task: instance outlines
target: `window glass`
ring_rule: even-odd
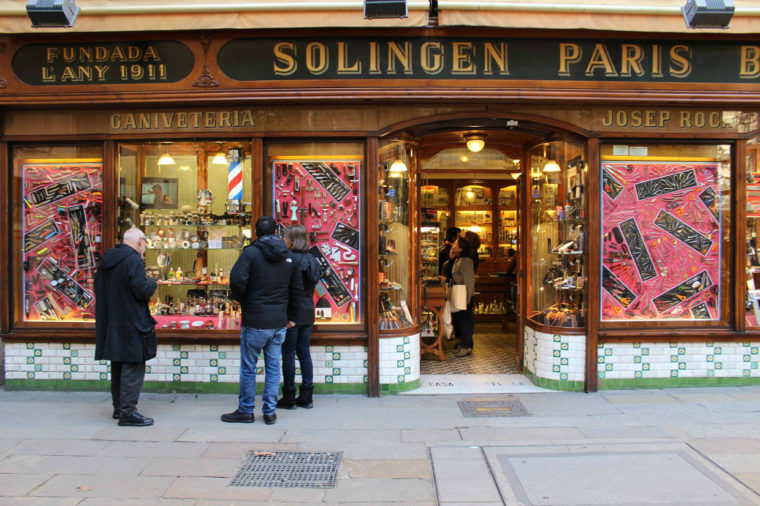
[[[602,213],[600,310],[602,321],[626,321],[721,320],[723,316],[723,295],[729,279],[729,256],[730,170],[730,147],[726,145],[616,145],[603,145],[601,160],[601,205]]]
[[[531,193],[529,233],[530,249],[528,261],[531,271],[531,307],[530,318],[540,324],[558,327],[583,327],[585,323],[586,305],[586,203],[584,190],[587,170],[581,143],[561,142],[542,143],[529,152]]]
[[[746,246],[746,305],[745,317],[747,327],[760,327],[760,261],[757,250],[760,245],[757,240],[760,233],[760,166],[760,139],[756,138],[748,143],[745,163],[747,183],[746,197],[747,215]]]
[[[363,323],[362,286],[363,277],[362,265],[362,203],[363,145],[356,143],[271,144],[267,149],[267,208],[277,222],[280,233],[290,226],[297,224],[305,226],[309,237],[309,252],[322,263],[323,275],[314,292],[316,325],[349,325]]]
[[[124,144],[119,146],[119,235],[135,223],[145,232],[148,243],[145,258],[147,274],[157,279],[158,287],[149,305],[160,329],[184,329],[197,330],[236,329],[240,327],[240,309],[229,293],[229,274],[242,249],[251,240],[251,158],[247,143],[227,142],[187,142]]]
[[[103,164],[101,148],[88,146],[20,146],[13,149],[14,175],[14,193],[17,197],[14,220],[15,244],[23,259],[20,269],[16,274],[17,286],[21,293],[16,299],[23,302],[16,309],[16,321],[93,321],[95,314],[94,273],[102,253]]]

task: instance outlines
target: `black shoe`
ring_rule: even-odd
[[[118,424],[120,426],[135,426],[140,427],[153,425],[154,421],[152,418],[145,417],[136,411],[135,410],[132,414],[126,417],[120,417]]]
[[[254,423],[254,417],[253,413],[243,413],[239,409],[234,412],[221,415],[221,421],[229,423]]]
[[[264,414],[264,420],[265,424],[270,425],[272,425],[276,423],[277,416],[276,413],[275,414],[267,415],[269,414]]]
[[[296,399],[295,388],[291,391],[283,390],[283,396],[276,404],[277,408],[292,410],[296,410]]]
[[[120,419],[120,409],[118,408],[114,408],[114,410],[112,416],[113,419]]]
[[[301,408],[310,409],[313,407],[312,395],[313,391],[313,387],[301,387],[300,389],[298,398],[296,400],[296,405]]]

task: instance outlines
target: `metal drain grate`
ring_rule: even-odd
[[[492,417],[508,417],[531,416],[518,399],[496,399],[492,400],[473,400],[457,401],[463,416],[469,418]]]
[[[334,488],[338,468],[342,458],[342,452],[282,452],[250,451],[246,457],[243,464],[231,481],[230,486],[298,488]]]

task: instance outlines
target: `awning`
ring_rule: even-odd
[[[408,0],[408,18],[366,20],[363,16],[363,0],[284,0],[215,2],[211,0],[164,0],[159,3],[152,0],[77,0],[76,5],[82,9],[72,28],[40,29],[32,28],[26,13],[26,0],[0,0],[0,34],[35,33],[73,33],[192,30],[291,28],[330,28],[415,27],[426,26],[428,22],[429,0]],[[325,36],[336,36],[339,32],[326,30]]]
[[[477,26],[482,27],[546,29],[552,30],[578,29],[641,32],[740,34],[760,34],[760,0],[743,0],[735,2],[735,12],[728,29],[691,29],[686,26],[681,10],[686,0],[652,0],[640,2],[633,0],[564,0],[560,2],[551,0],[513,1],[505,0],[438,0],[438,26]]]

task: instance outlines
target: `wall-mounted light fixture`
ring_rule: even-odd
[[[730,22],[734,14],[734,4],[733,0],[687,0],[684,6],[681,8],[687,27],[692,28],[718,28],[723,29],[728,28]]]
[[[408,18],[408,6],[406,0],[364,0],[364,18],[367,19],[394,18]]]
[[[484,134],[466,134],[464,137],[468,150],[476,153],[481,151],[484,147],[487,136]]]
[[[33,28],[68,28],[72,27],[81,9],[76,6],[74,0],[28,0],[26,7],[27,14],[31,21]]]

